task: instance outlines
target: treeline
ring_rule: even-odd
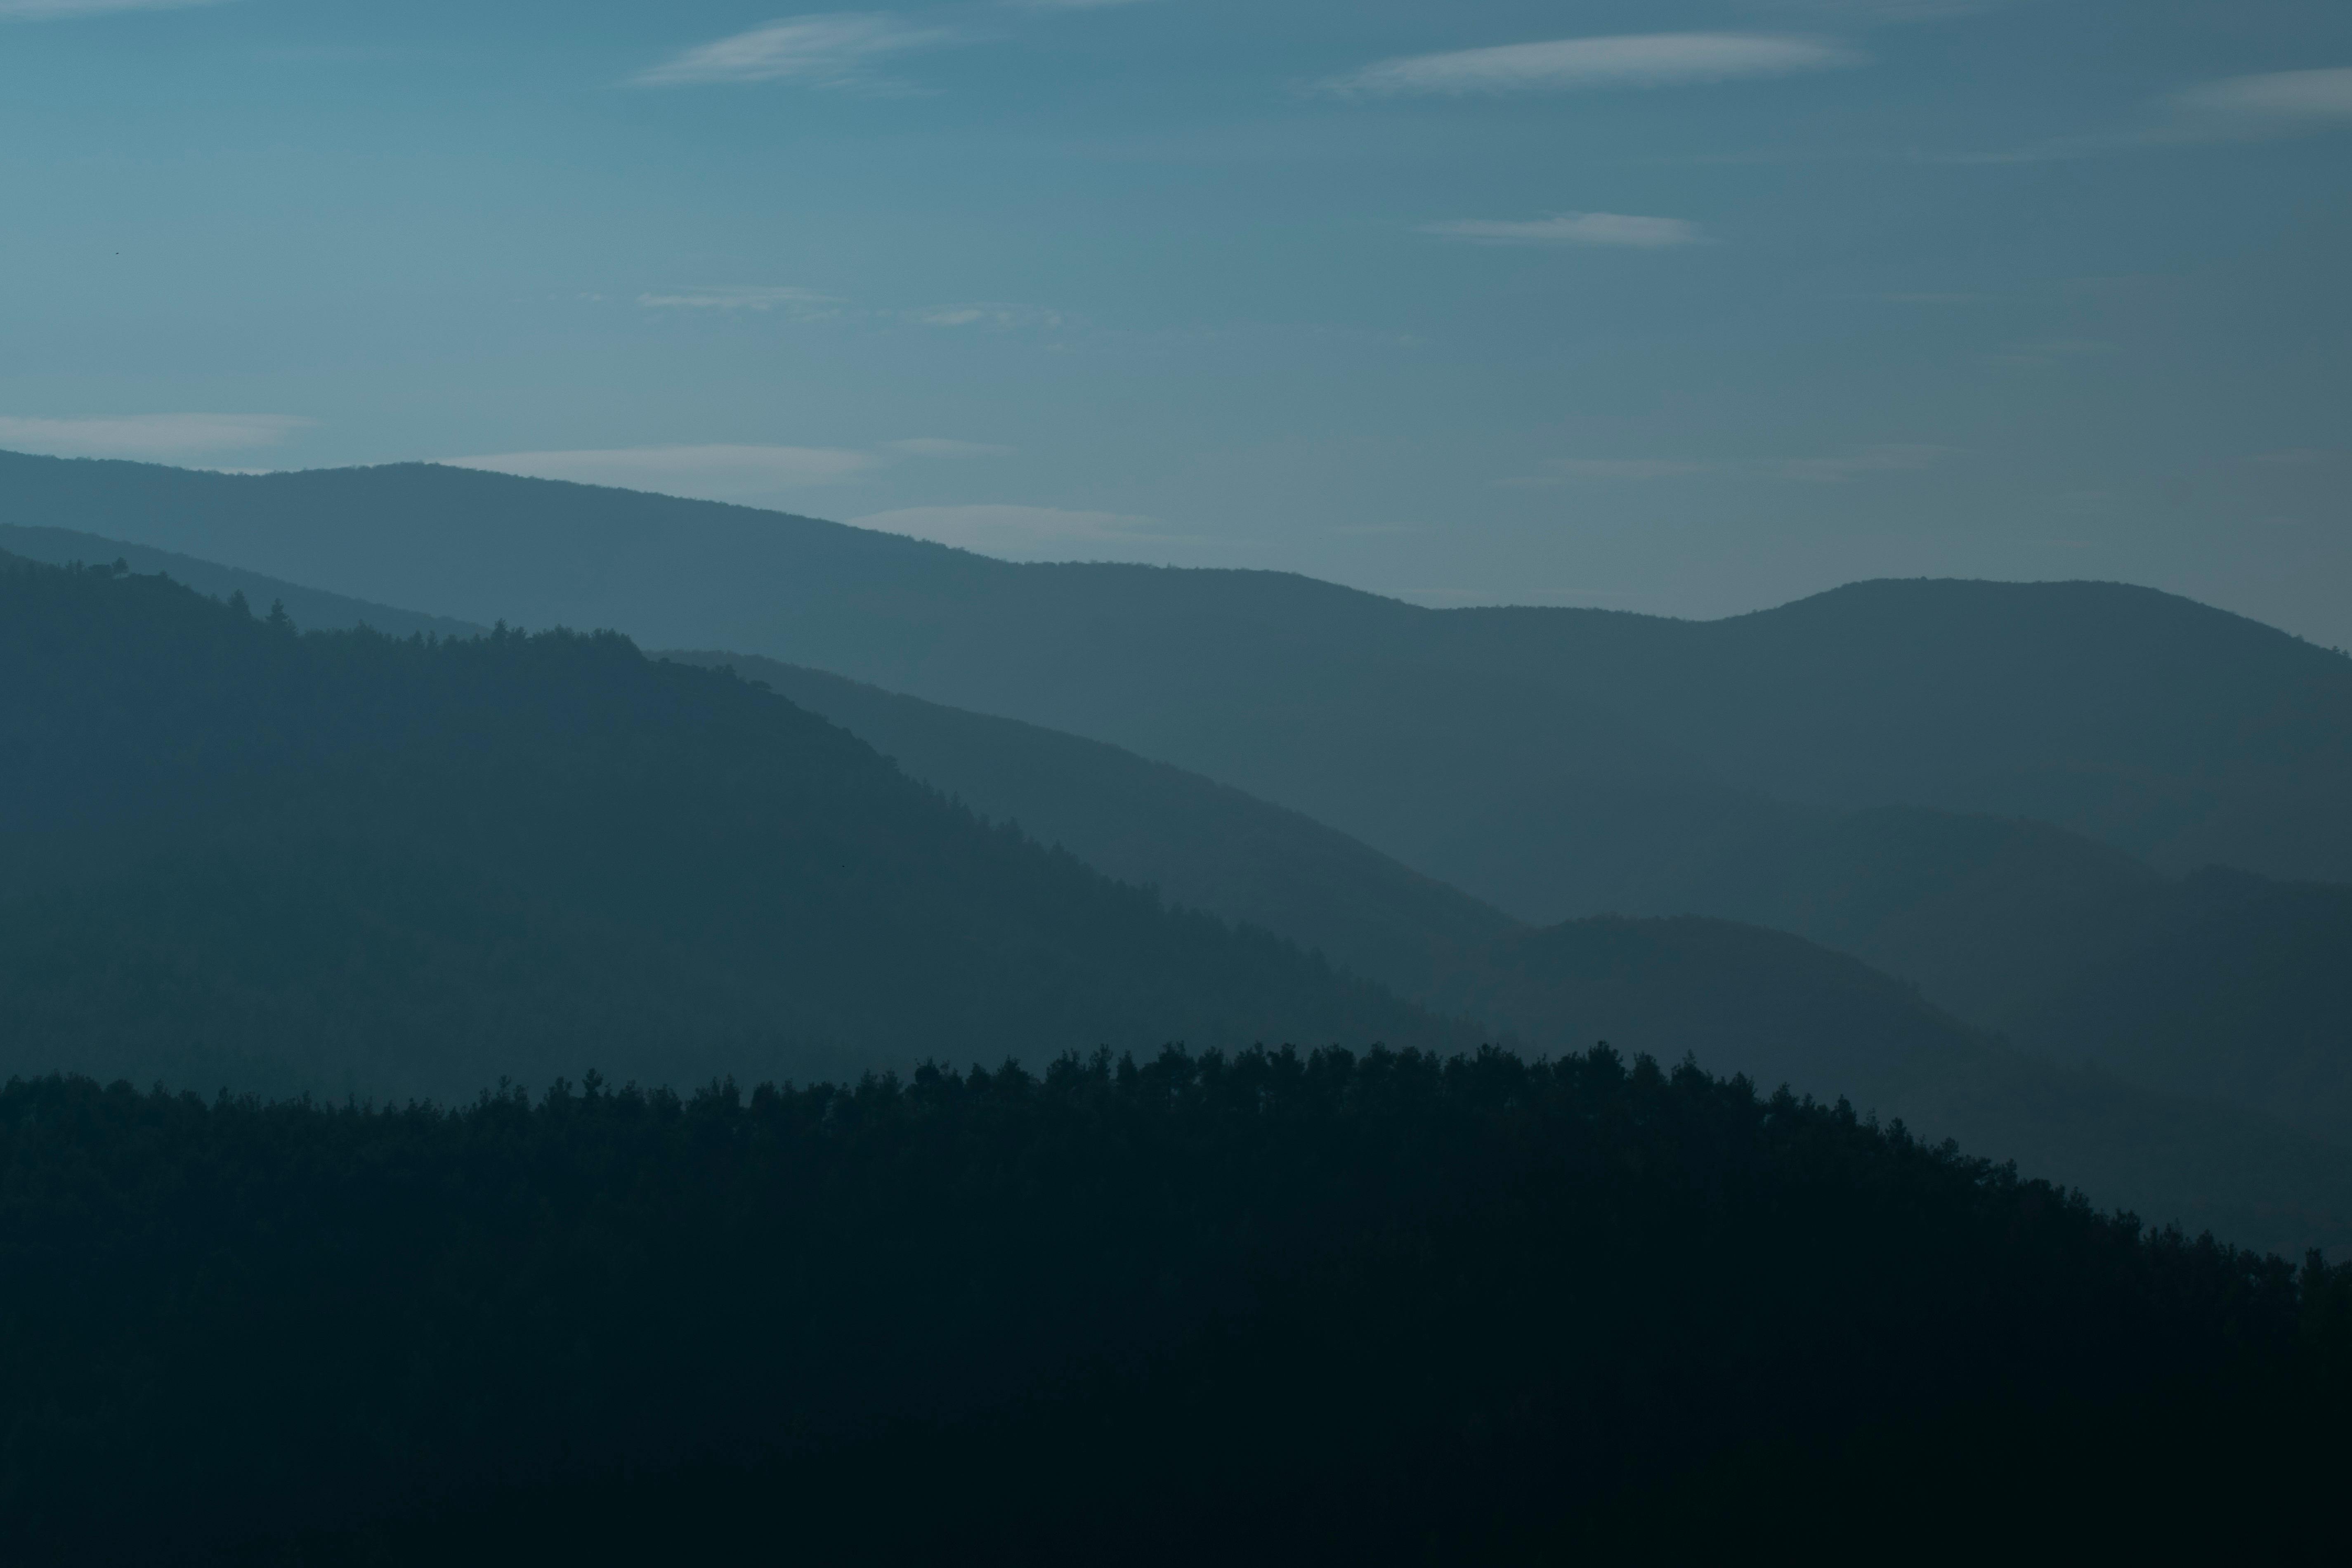
[[[1822,1476],[1848,1451],[1945,1455],[1871,1496],[1978,1519],[2004,1465],[2090,1521],[2180,1498],[2171,1470],[2189,1461],[2214,1507],[2251,1506],[2242,1474],[2284,1488],[2296,1463],[2336,1463],[2352,1338],[2352,1275],[2165,1235],[1853,1113],[1602,1049],[1557,1061],[1338,1051],[1066,1058],[1037,1078],[1015,1067],[680,1096],[585,1081],[442,1110],[196,1098],[52,1077],[0,1089],[0,1552],[13,1561],[218,1554],[257,1563],[941,1559],[1013,1551],[1035,1560],[1481,1560],[1542,1556],[1622,1529],[1647,1540],[1762,1476]],[[2067,1466],[2044,1471],[2042,1440],[2061,1431]]]

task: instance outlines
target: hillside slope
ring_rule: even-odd
[[[2062,1059],[2085,1062],[2158,1089],[2251,1106],[2294,1125],[2352,1147],[2352,889],[2312,884],[2261,884],[2250,879],[2210,875],[2189,881],[2145,941],[2092,963],[2004,1021],[2021,1044]]]
[[[923,701],[825,673],[735,653],[668,653],[661,657],[734,671],[850,731],[907,771],[992,820],[1010,823],[1122,881],[1156,888],[1171,901],[1281,934],[1407,996],[1427,996],[1456,957],[1517,929],[1502,912],[1401,865],[1332,828],[1195,774],[1082,737]]]
[[[621,638],[510,635],[434,645],[360,633],[296,635],[154,578],[3,565],[0,572],[0,1011],[11,1020],[0,1073],[68,1068],[196,1085],[464,1098],[508,1075],[534,1083],[589,1068],[656,1083],[910,1066],[925,1058],[1047,1059],[1064,1051],[1277,1040],[1468,1044],[1466,1036],[1269,936],[1180,912],[954,807],[838,729],[730,676],[649,662]]]

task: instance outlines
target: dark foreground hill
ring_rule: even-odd
[[[2337,1521],[2315,1502],[2342,1458],[2352,1298],[2345,1274],[2138,1232],[2051,1189],[1822,1107],[1601,1051],[1552,1063],[1336,1052],[1062,1061],[1041,1080],[1010,1070],[680,1099],[599,1087],[493,1096],[456,1113],[208,1101],[54,1079],[0,1089],[0,1315],[12,1349],[0,1385],[0,1546],[13,1562],[168,1561],[233,1542],[227,1561],[287,1565],[550,1562],[1507,1562],[1749,1549],[1778,1507],[1801,1512],[1808,1554],[1848,1557],[1931,1525],[1937,1547],[2319,1549]]]
[[[19,565],[0,574],[0,1071],[79,1070],[193,1085],[464,1097],[505,1075],[534,1083],[588,1066],[665,1084],[907,1064],[933,1050],[965,1058],[1266,1040],[1467,1043],[1456,1031],[1266,935],[1178,911],[956,808],[835,727],[730,676],[647,661],[622,638],[509,635],[436,644],[357,632],[300,635],[156,578]]]
[[[741,508],[423,466],[264,476],[200,474],[141,465],[0,457],[0,521],[80,528],[464,620],[614,626],[655,646],[731,647],[1117,743],[1300,811],[1527,920],[1659,910],[1653,891],[1691,860],[1808,826],[1821,810],[1902,804],[2035,817],[2087,834],[2179,872],[2213,861],[2278,876],[2352,881],[2352,661],[2244,619],[2154,591],[2102,584],[1871,583],[1716,623],[1554,608],[1433,612],[1284,574],[1008,563],[885,534]]]

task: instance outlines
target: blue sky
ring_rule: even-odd
[[[1005,555],[1286,567],[1432,604],[1540,602],[1719,616],[1874,574],[2114,578],[2187,592],[2336,645],[2352,635],[2352,5],[2274,0],[1727,0],[1683,5],[1176,0],[955,5],[803,14],[744,4],[0,1],[0,447],[257,468],[433,458],[730,499],[922,534]]]

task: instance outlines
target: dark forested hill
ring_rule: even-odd
[[[621,637],[509,634],[439,644],[361,633],[299,634],[156,578],[19,565],[0,574],[0,1072],[76,1069],[197,1084],[467,1096],[505,1074],[533,1083],[586,1068],[661,1082],[908,1065],[925,1057],[1036,1058],[1071,1048],[1287,1039],[1464,1041],[1464,1037],[1272,938],[1179,912],[953,806],[832,725],[729,675],[647,661]]]
[[[2083,832],[2179,872],[2212,860],[2284,877],[2352,879],[2352,661],[2235,616],[2152,591],[2100,584],[1865,583],[1778,609],[1707,624],[1577,609],[1430,611],[1284,574],[1009,563],[879,533],[751,510],[424,466],[262,476],[200,474],[138,465],[0,457],[0,521],[79,528],[467,621],[616,627],[658,646],[731,647],[1113,742],[1298,810],[1527,920],[1656,908],[1654,890],[1700,859],[1817,824],[1823,809],[1904,804],[2034,817]]]
[[[1936,1546],[1991,1557],[2022,1539],[2159,1561],[2182,1548],[2322,1561],[2338,1521],[2313,1503],[2342,1467],[2352,1279],[2105,1218],[2063,1193],[1827,1107],[1601,1049],[1553,1061],[1323,1051],[1061,1060],[1040,1078],[1008,1069],[681,1097],[585,1084],[444,1110],[257,1103],[51,1079],[0,1088],[1,1553],[11,1564],[204,1562],[296,1568],[561,1563],[1491,1563],[1745,1560],[1774,1500],[1806,1499],[1805,1554],[1861,1562],[1930,1520]]]

